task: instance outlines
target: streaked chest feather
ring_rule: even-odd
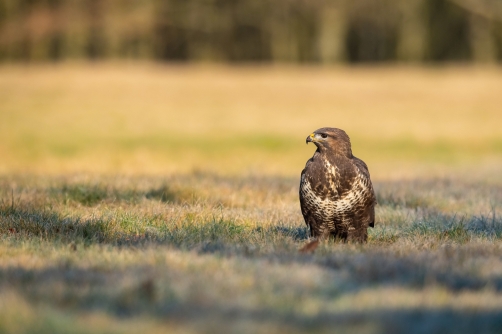
[[[329,161],[324,160],[320,168],[316,170],[309,170],[302,176],[301,185],[301,192],[305,205],[310,210],[329,219],[336,215],[350,213],[355,207],[364,203],[371,191],[368,186],[368,182],[362,174],[356,174],[347,184],[346,180],[342,180],[337,166],[332,165]]]

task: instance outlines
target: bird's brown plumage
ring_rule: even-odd
[[[343,130],[335,128],[320,128],[307,137],[307,143],[312,142],[318,147],[312,158],[308,160],[304,169],[301,174],[300,188],[299,192],[300,198],[301,210],[312,237],[324,239],[330,237],[340,238],[346,241],[366,242],[367,238],[367,228],[374,225],[374,208],[376,201],[367,165],[363,161],[352,155],[351,144],[348,136]]]

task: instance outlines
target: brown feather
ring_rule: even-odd
[[[311,241],[306,244],[301,248],[299,250],[300,253],[312,253],[316,250],[319,245],[319,241],[320,240],[316,239],[312,241]]]
[[[311,136],[307,137],[307,142],[312,141],[318,147],[312,158],[307,161],[305,168],[302,172],[299,190],[301,210],[312,237],[323,239],[329,237],[341,238],[345,241],[365,242],[367,238],[367,228],[374,225],[374,208],[376,201],[367,165],[360,159],[353,156],[349,137],[343,130],[332,128],[322,128],[315,131]]]

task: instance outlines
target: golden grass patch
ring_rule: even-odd
[[[0,172],[24,171],[56,174],[72,172],[126,173],[130,174],[188,172],[195,170],[210,170],[222,173],[259,173],[297,175],[312,152],[314,147],[304,145],[304,139],[312,130],[324,126],[335,126],[346,130],[352,138],[355,154],[367,161],[375,178],[386,178],[445,173],[448,169],[464,171],[480,167],[492,172],[501,165],[502,141],[498,121],[502,116],[501,103],[502,71],[495,67],[480,68],[456,67],[443,69],[396,67],[382,68],[244,67],[165,66],[149,64],[120,64],[96,64],[36,65],[25,67],[4,65],[0,70],[0,148],[3,158],[0,164]]]

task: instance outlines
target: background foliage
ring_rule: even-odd
[[[0,0],[0,60],[12,60],[39,61],[69,59],[134,58],[170,61],[205,61],[234,62],[251,61],[309,63],[368,62],[391,61],[420,62],[453,61],[496,62],[502,61],[502,2],[495,0],[308,0],[278,0],[274,1],[254,0]]]

